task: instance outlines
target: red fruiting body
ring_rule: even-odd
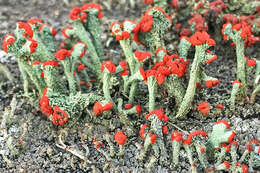
[[[43,63],[43,67],[48,66],[54,66],[58,67],[59,65],[59,63],[57,61],[53,60],[49,60]]]
[[[64,28],[62,31],[62,33],[66,38],[70,39],[70,37],[67,33],[66,34],[67,30],[72,30],[74,28],[70,27],[66,27],[68,28]]]
[[[216,60],[217,59],[217,55],[214,55],[214,56],[207,60],[206,59],[206,64],[208,64]]]
[[[53,112],[53,110],[51,106],[49,104],[49,100],[47,96],[45,96],[45,93],[41,98],[39,102],[40,106],[40,110],[46,115],[49,117]]]
[[[120,131],[116,132],[116,134],[114,135],[114,139],[117,143],[119,145],[124,145],[126,141],[127,137],[122,131]]]
[[[37,60],[32,63],[33,67],[35,65],[40,65],[41,63],[41,61],[39,60]]]
[[[140,129],[139,132],[140,137],[144,140],[145,140],[145,137],[143,136],[145,132],[145,128],[150,126],[146,124],[143,124]]]
[[[157,138],[158,137],[154,134],[150,132],[149,133],[151,141],[151,144],[154,144]]]
[[[219,83],[219,80],[216,80],[212,81],[214,80],[209,80],[205,82],[205,86],[208,88],[211,88],[215,86]]]
[[[98,12],[97,17],[100,18],[101,18],[105,15],[101,12],[102,10],[100,4],[94,3],[89,3],[85,4],[79,8],[81,8],[81,10],[86,11],[93,9],[93,10],[97,10]]]
[[[15,40],[14,35],[10,34],[9,34],[5,36],[3,40],[4,41],[2,47],[5,52],[8,53],[7,46],[11,45],[11,43],[12,45]]]
[[[181,132],[175,131],[171,134],[171,141],[174,141],[178,142],[182,141],[182,136],[183,134]]]
[[[196,7],[196,9],[199,9],[204,7],[204,4],[201,2],[199,2]]]
[[[79,56],[82,57],[85,53],[86,50],[84,49],[87,47],[85,43],[83,42],[79,42],[75,44],[74,44],[71,50],[71,52],[74,50],[77,45],[82,45],[83,43],[83,47],[84,47],[82,51]]]
[[[155,2],[152,0],[144,0],[144,3],[148,5],[153,4]]]
[[[17,23],[19,29],[24,29],[24,34],[22,35],[26,38],[32,38],[33,36],[33,31],[31,27],[28,23],[20,22]]]
[[[200,148],[200,152],[203,153],[205,152],[205,147],[201,146]]]
[[[27,40],[31,42],[29,46],[30,50],[30,54],[34,53],[36,48],[38,45],[38,43],[34,40],[29,38],[29,39]]]
[[[163,48],[158,48],[156,51],[155,55],[158,56],[158,54],[161,50],[162,52],[163,50],[164,54],[167,54],[167,51]]]
[[[37,18],[33,18],[26,21],[28,22],[26,23],[34,25],[38,23],[41,24],[43,22],[39,19]]]
[[[112,29],[114,28],[114,25],[119,25],[120,28],[123,28],[123,25],[119,22],[113,22],[110,27],[110,29],[113,35],[116,35],[117,32],[119,32],[121,31],[117,29],[117,30]]]
[[[241,166],[241,168],[243,173],[248,173],[248,166],[244,164]]]
[[[78,7],[77,6],[73,8],[70,13],[69,16],[71,20],[78,20],[78,19],[82,21],[87,18],[87,14]]]
[[[219,109],[223,110],[224,108],[225,107],[221,104],[217,104],[216,108],[217,107]]]
[[[239,84],[239,88],[243,87],[242,86],[241,82],[237,80],[236,80],[232,82],[232,85],[237,84]]]
[[[183,28],[181,32],[180,33],[181,36],[189,36],[191,34],[191,30],[189,29]]]
[[[54,106],[54,110],[53,114],[52,119],[53,124],[58,125],[65,125],[63,124],[67,123],[68,119],[68,113],[67,115],[66,111],[62,110],[59,106]]]
[[[103,111],[107,111],[112,109],[113,107],[113,103],[111,102],[109,102],[103,106],[102,109]]]
[[[124,107],[125,109],[129,109],[132,108],[132,104],[130,102],[129,104],[125,104]]]
[[[134,54],[136,58],[137,58],[139,62],[143,61],[148,58],[151,58],[152,54],[151,56],[151,53],[147,52],[143,52],[138,50],[136,50]]]
[[[77,68],[79,71],[84,70],[85,66],[84,64],[80,64],[80,66],[79,64]]]
[[[138,115],[141,114],[142,108],[141,110],[141,105],[137,104],[139,105],[136,105],[136,111]]]
[[[197,110],[201,112],[201,113],[205,115],[209,113],[210,109],[210,107],[208,103],[207,102],[203,102],[199,104],[197,108]]]
[[[171,4],[170,7],[173,8],[180,8],[179,3],[178,5],[178,0],[171,0]]]
[[[146,81],[146,77],[147,78],[145,73],[142,67],[140,67],[139,70],[140,73],[143,78],[144,81]]]
[[[66,49],[60,49],[60,50],[56,52],[56,58],[61,61],[65,59],[66,57],[70,57],[71,55],[70,51],[69,51]]]
[[[94,105],[93,110],[94,114],[97,115],[101,114],[103,111],[103,107],[100,102],[96,102]]]
[[[164,122],[168,122],[168,117],[163,113],[163,109],[162,108],[158,110],[154,110],[145,116],[146,120],[147,119],[152,115],[155,114],[156,115],[158,119],[162,121],[163,119]]]
[[[256,61],[253,59],[247,59],[246,64],[248,66],[256,66]]]
[[[200,14],[194,14],[192,18],[192,19],[189,20],[188,23],[190,25],[193,23],[195,23],[195,27],[196,31],[205,31],[209,28],[208,27],[205,22],[203,18]]]
[[[216,44],[214,40],[210,38],[210,37],[206,31],[203,31],[201,32],[198,31],[196,32],[191,36],[189,40],[191,44],[196,46],[197,45],[203,45],[201,44],[207,43],[208,45],[215,46]]]
[[[252,141],[251,139],[247,145],[246,144],[246,149],[251,152],[252,150],[253,152],[253,149],[251,145],[254,143],[256,145],[258,145],[258,141],[256,139],[252,139]]]
[[[230,169],[230,165],[228,161],[224,161],[223,165],[224,164],[226,168],[226,170]]]
[[[163,134],[167,134],[168,132],[168,128],[165,124],[162,128],[162,130]]]
[[[227,121],[223,120],[220,120],[215,123],[217,124],[221,124],[221,123],[225,125],[228,130],[229,128],[229,123]]]
[[[204,130],[199,130],[197,131],[191,132],[186,140],[183,141],[184,144],[190,145],[192,141],[193,137],[200,135],[202,135],[205,139],[207,135],[206,132],[202,131]]]
[[[153,25],[153,17],[150,15],[145,15],[141,18],[140,25],[140,31],[142,32],[146,32],[150,31]]]
[[[43,78],[44,78],[44,72],[41,72],[40,77]]]
[[[232,133],[228,139],[228,141],[230,144],[233,140],[235,135],[235,132],[233,130]]]
[[[109,60],[105,61],[101,66],[101,72],[103,72],[105,68],[107,69],[109,73],[114,73],[116,70],[116,66]]]

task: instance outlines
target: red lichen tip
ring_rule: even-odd
[[[232,133],[228,139],[228,141],[230,144],[233,140],[235,135],[235,132],[233,130]]]
[[[70,57],[71,56],[71,52],[69,50],[65,49],[60,49],[60,50],[56,52],[56,58],[61,61],[65,59],[66,57]]]
[[[203,115],[207,115],[209,113],[210,109],[210,106],[207,102],[203,102],[199,104],[197,108],[197,110],[203,114]]]
[[[7,46],[11,45],[15,42],[15,38],[13,34],[8,34],[4,37],[2,47],[5,52],[8,53]]]
[[[226,121],[224,120],[220,120],[215,123],[217,124],[224,124],[228,130],[230,128],[229,125],[230,124]]]
[[[17,25],[18,29],[24,29],[24,34],[22,35],[26,38],[32,38],[33,36],[33,31],[30,25],[30,24],[22,22],[17,22]]]
[[[122,131],[117,131],[119,132],[116,132],[114,136],[114,140],[116,141],[118,145],[124,145],[126,141],[127,137]]]
[[[111,102],[109,102],[103,106],[102,109],[103,111],[107,111],[113,109],[113,103]]]
[[[146,32],[150,31],[153,25],[153,18],[152,16],[147,14],[148,15],[144,15],[141,19],[140,24],[140,31],[142,32]]]
[[[217,55],[213,55],[213,57],[212,57],[209,59],[208,59],[205,61],[207,65],[208,64],[211,63],[217,59]]]
[[[239,88],[243,87],[242,86],[242,83],[240,81],[236,80],[232,82],[232,85],[237,84],[239,84]]]
[[[151,143],[152,144],[154,144],[157,138],[158,137],[154,134],[150,132],[149,132]]]
[[[42,112],[43,113],[49,117],[53,112],[53,110],[51,106],[49,104],[49,99],[46,95],[47,89],[46,87],[46,92],[43,92],[43,95],[39,101],[40,109]]]
[[[136,50],[134,54],[136,58],[137,58],[139,62],[141,62],[148,58],[151,58],[152,57],[151,53],[147,52],[143,52],[138,50]]]
[[[175,130],[171,135],[171,141],[174,141],[178,142],[182,141],[182,138],[183,134],[182,133]]]
[[[65,125],[63,124],[67,123],[68,119],[68,115],[65,110],[63,110],[58,106],[54,106],[54,111],[52,116],[52,120],[53,124],[58,125]]]
[[[145,128],[149,127],[149,125],[145,124],[143,124],[140,129],[139,132],[140,137],[144,140],[145,140],[144,134],[145,132]]]
[[[251,152],[252,150],[253,152],[253,149],[251,145],[254,143],[256,145],[258,145],[258,141],[256,139],[252,139],[252,141],[251,139],[247,145],[246,144],[246,149]]]
[[[116,66],[109,60],[105,61],[101,66],[101,70],[100,68],[101,72],[104,72],[105,67],[109,73],[114,73],[116,70]]]
[[[138,105],[136,105],[135,109],[136,107],[136,112],[138,115],[141,114],[142,111],[141,106],[139,103]]]
[[[84,70],[85,66],[84,64],[80,64],[80,66],[79,64],[77,68],[79,71]]]
[[[152,0],[144,0],[144,3],[148,5],[153,4],[155,2]]]
[[[146,115],[145,116],[146,120],[147,119],[152,115],[154,115],[152,114],[156,115],[159,120],[166,122],[168,122],[168,118],[164,113],[163,109],[162,108],[160,109],[154,110]]]
[[[124,107],[125,109],[129,109],[132,108],[132,104],[130,102],[129,104],[125,104]]]
[[[200,135],[202,135],[205,139],[207,135],[206,132],[205,132],[202,130],[196,130],[198,131],[191,132],[188,137],[184,142],[185,144],[190,145],[192,141],[193,137]]]
[[[103,107],[101,103],[100,102],[96,102],[94,105],[93,110],[94,114],[97,115],[101,114],[103,111]]]
[[[82,21],[87,18],[87,14],[78,7],[76,7],[78,6],[74,7],[71,11],[69,15],[69,18],[72,20],[81,20]]]
[[[243,173],[248,173],[249,168],[248,167],[247,165],[243,164],[241,167]]]
[[[58,67],[59,65],[59,63],[57,61],[53,60],[49,60],[43,63],[43,67],[50,66],[54,66]]]
[[[27,23],[33,25],[40,24],[43,22],[39,19],[37,18],[34,18],[27,20]]]
[[[72,38],[68,35],[67,31],[69,30],[73,30],[73,28],[71,27],[67,27],[62,30],[62,34],[67,38],[69,39]]]
[[[42,62],[39,60],[37,60],[32,63],[33,67],[35,65],[40,65]]]
[[[216,108],[217,107],[219,109],[224,110],[224,106],[221,104],[217,104]]]
[[[230,169],[230,165],[228,161],[224,161],[224,163],[223,163],[225,166],[226,170],[229,170]]]
[[[168,134],[168,130],[169,131],[167,126],[165,125],[163,126],[162,127],[162,133],[164,134]]]

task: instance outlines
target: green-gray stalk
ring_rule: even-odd
[[[136,106],[135,106],[130,109],[123,110],[122,108],[123,104],[123,99],[119,98],[116,100],[118,101],[117,108],[120,113],[127,115],[132,114],[136,114],[137,113],[136,110]]]
[[[186,144],[184,144],[184,148],[186,152],[188,159],[191,165],[191,169],[192,173],[197,173],[197,170],[195,164],[194,166],[194,162],[192,156],[192,151],[190,146]]]
[[[205,49],[204,45],[200,45],[202,46],[195,46],[196,51],[195,53],[195,57],[193,61],[190,73],[190,77],[188,87],[186,91],[185,95],[178,111],[176,118],[180,118],[185,117],[189,110],[195,94],[196,88],[196,84],[200,69],[199,66],[205,55]]]
[[[208,162],[206,156],[206,151],[205,152],[201,152],[201,147],[204,147],[206,149],[206,146],[200,142],[198,141],[196,141],[195,145],[196,151],[198,155],[200,163],[201,163],[205,170],[206,171],[208,164]]]
[[[232,144],[231,143],[232,147],[231,145],[231,152],[230,150],[232,161],[231,172],[235,172],[236,168],[237,158],[237,149],[236,145]]]
[[[124,145],[119,145],[119,151],[118,156],[122,157],[124,154],[125,148],[124,150]]]
[[[73,73],[71,62],[69,58],[65,58],[64,60],[61,60],[61,62],[64,68],[64,73],[67,79],[69,85],[69,89],[71,94],[75,94],[76,92],[76,81],[74,76]]]
[[[142,149],[140,154],[137,159],[140,161],[144,161],[143,160],[145,157],[148,149],[151,144],[151,139],[149,134],[147,134],[145,140],[144,144],[144,148]]]
[[[113,100],[112,99],[110,92],[110,82],[111,74],[105,70],[103,74],[103,90],[104,96],[106,101],[108,101],[112,102],[114,106],[113,107],[115,110],[116,108],[116,106]]]
[[[171,75],[166,79],[167,81],[165,83],[167,90],[167,91],[169,94],[174,96],[177,107],[179,107],[182,102],[185,92],[185,89],[183,85],[183,80],[176,75]]]
[[[26,77],[28,75],[35,85],[39,93],[40,95],[46,86],[45,82],[41,78],[35,71],[32,67],[32,66],[27,64],[25,60],[24,60],[20,57],[16,58],[18,59],[19,66],[23,69],[26,74],[25,73]],[[27,82],[26,84],[27,86],[24,86],[28,88],[28,84]],[[26,79],[27,81],[28,82],[28,78]]]
[[[234,40],[236,45],[236,49],[237,63],[237,80],[238,80],[242,83],[242,87],[239,94],[239,97],[244,97],[246,95],[247,89],[246,72],[246,67],[244,55],[244,41],[240,38],[238,38]]]
[[[51,29],[48,27],[44,27],[42,31],[41,32],[41,37],[43,41],[46,46],[46,47],[50,52],[54,53],[55,51],[55,43],[53,35],[51,34],[49,30]]]
[[[252,105],[255,101],[255,98],[260,91],[260,84],[258,84],[253,91],[251,95],[250,102]]]
[[[247,150],[245,150],[239,161],[239,163],[243,163],[243,162],[248,154],[251,153]]]
[[[225,157],[226,154],[225,147],[223,147],[222,146],[221,151],[218,155],[217,162],[215,165],[220,165]]]
[[[132,48],[130,43],[130,39],[125,39],[127,40],[121,40],[119,41],[124,53],[129,66],[131,75],[133,75],[135,73],[136,65],[135,61],[136,61],[134,56]],[[135,91],[136,93],[137,82],[134,82],[131,84],[129,96],[129,101],[127,102],[132,103],[133,103],[134,99]],[[123,91],[126,92],[126,90]]]
[[[96,49],[96,51],[99,57],[102,58],[104,56],[103,47],[101,40],[100,31],[100,24],[99,20],[101,20],[97,18],[96,14],[92,14],[91,12],[88,13],[87,22],[87,29],[91,35],[93,40],[93,43]]]
[[[235,108],[235,103],[236,97],[239,92],[241,88],[240,88],[238,83],[235,83],[232,88],[230,102],[230,109],[233,111]]]
[[[14,82],[14,79],[8,68],[4,65],[0,63],[0,71],[4,72],[3,73],[3,75],[4,73],[10,82]]]
[[[84,65],[86,65],[90,71],[94,74],[99,74],[100,72],[100,68],[95,68],[97,67],[93,66],[93,64],[88,61],[86,57],[84,57],[80,58],[80,59]]]
[[[152,155],[148,164],[146,164],[146,168],[148,171],[149,172],[150,172],[152,168],[153,168],[155,163],[157,160],[156,156]]]
[[[172,140],[172,161],[175,166],[177,166],[179,163],[179,158],[181,143],[181,141],[178,142],[174,140],[173,142]]]
[[[152,77],[148,77],[148,84],[149,100],[149,112],[152,112],[155,108],[155,100],[157,89],[157,81],[156,81],[154,76],[150,76]]]
[[[91,40],[87,34],[85,29],[81,21],[79,20],[74,20],[76,21],[72,21],[74,22],[75,31],[74,33],[80,38],[81,42],[82,40],[85,44],[86,42],[87,48],[89,51],[90,56],[92,60],[92,62],[94,65],[96,69],[100,69],[101,65],[100,59],[93,44]],[[101,75],[100,74],[100,71],[98,71],[97,76]]]
[[[29,77],[27,73],[26,74],[26,70],[25,70],[21,61],[20,58],[17,58],[18,66],[20,71],[22,75],[23,81],[23,86],[25,95],[29,95]]]
[[[105,139],[109,146],[110,156],[113,157],[114,157],[115,153],[114,146],[112,142],[111,141],[110,135],[107,133],[105,134],[104,134],[103,138]]]
[[[52,53],[48,48],[42,41],[37,34],[34,34],[33,38],[36,42],[37,40],[37,51],[35,52],[35,56],[39,57],[39,60],[44,61],[42,62],[49,60],[53,60],[55,59]]]
[[[178,50],[179,56],[185,60],[186,62],[187,58],[188,51],[191,45],[191,43],[185,39],[181,39],[181,40],[178,46]]]
[[[46,66],[45,68],[44,66],[44,73],[45,81],[47,85],[47,86],[51,87],[54,92],[59,93],[64,93],[66,90],[61,79],[61,77],[58,72],[57,67],[50,66]]]

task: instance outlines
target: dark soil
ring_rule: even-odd
[[[113,158],[108,162],[103,154],[96,150],[92,142],[93,138],[103,141],[103,150],[108,152],[109,148],[102,138],[104,132],[108,132],[112,133],[121,127],[116,119],[109,120],[113,126],[105,127],[101,124],[94,124],[95,120],[88,121],[91,115],[86,115],[72,127],[63,129],[55,127],[38,109],[38,101],[33,95],[29,98],[23,96],[22,82],[17,64],[14,58],[9,57],[0,52],[0,58],[7,66],[15,78],[15,83],[9,81],[0,73],[0,120],[2,119],[5,108],[8,108],[13,97],[16,97],[17,102],[15,111],[13,116],[8,124],[8,135],[11,136],[13,149],[8,148],[0,135],[0,149],[5,151],[8,159],[13,163],[9,166],[0,155],[0,172],[103,172],[103,166],[109,162],[108,172],[145,172],[144,165],[136,160],[136,154],[140,151],[136,142],[142,143],[138,135],[137,127],[135,132],[130,129],[124,129],[129,136],[126,151],[123,158]],[[218,60],[206,67],[208,74],[218,78],[220,82],[218,86],[211,89],[204,88],[197,94],[193,105],[194,109],[201,102],[206,101],[211,104],[211,112],[209,116],[203,117],[196,111],[190,111],[187,119],[172,121],[169,125],[170,132],[177,129],[170,124],[175,124],[185,131],[192,131],[202,129],[209,133],[212,129],[212,127],[217,120],[224,119],[231,123],[231,127],[236,133],[236,140],[239,144],[238,154],[242,154],[248,141],[252,139],[256,139],[260,142],[260,98],[256,97],[256,102],[253,106],[247,103],[237,103],[235,112],[230,112],[228,102],[232,85],[231,83],[235,78],[236,65],[234,52],[235,50],[225,43],[221,42],[215,47],[215,51],[218,56]],[[26,20],[33,17],[37,17],[42,19],[53,26],[59,31],[68,25],[68,14],[71,8],[75,6],[90,1],[54,0],[42,1],[44,0],[0,0],[0,39],[4,35],[12,32],[15,28],[15,23],[20,20]],[[145,9],[141,0],[136,0],[135,6],[131,9],[129,2],[106,0],[108,1],[101,1],[105,16],[102,20],[103,26],[102,38],[104,42],[110,37],[109,26],[112,21],[121,21],[125,19],[137,19]],[[77,157],[57,147],[56,145],[59,134],[65,131],[68,133],[64,140],[65,144],[80,152],[88,158],[92,163],[84,162]],[[190,166],[186,157],[182,157],[179,168],[174,168],[156,164],[153,172],[190,172]],[[107,57],[118,58],[122,53],[119,45],[114,40],[106,50]],[[259,57],[259,44],[248,49],[246,54],[255,58]],[[219,114],[215,114],[217,103],[223,104],[227,108]],[[60,42],[63,38],[60,33],[56,37]],[[167,146],[169,153],[171,149],[169,141]],[[160,102],[165,103],[170,100],[165,99]],[[171,41],[176,43],[176,38]]]

